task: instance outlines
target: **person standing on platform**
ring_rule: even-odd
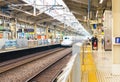
[[[94,44],[94,37],[95,39],[94,35],[91,39],[92,45],[92,50],[94,50],[93,46]]]
[[[94,35],[91,39],[92,45],[92,50],[96,49],[97,51],[98,47],[98,40],[96,34],[94,38]]]
[[[101,39],[102,49],[104,48],[104,38]]]
[[[96,35],[95,34],[94,40],[94,44],[93,42],[94,49],[98,50],[98,39]]]

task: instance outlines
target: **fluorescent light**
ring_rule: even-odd
[[[103,0],[99,0],[101,1],[98,3],[102,4]]]

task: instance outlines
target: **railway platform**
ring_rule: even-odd
[[[98,50],[92,50],[92,46],[90,45],[83,45],[82,43],[78,43],[76,44],[72,47],[72,56],[65,68],[64,67],[63,72],[56,78],[58,79],[57,82],[119,82],[120,80],[120,76],[119,71],[116,71],[116,74],[113,73],[114,69],[113,71],[112,58],[112,51],[105,51],[102,46],[100,42],[98,45]],[[79,81],[78,79],[79,77]],[[80,69],[77,69],[78,68]]]
[[[54,48],[59,47],[60,47],[60,46],[59,42],[58,44],[54,44],[44,45],[38,46],[34,46],[30,48],[29,47],[21,48],[13,49],[5,50],[0,52],[0,63],[5,61],[17,58],[31,54],[32,54],[43,51]]]
[[[113,74],[112,59],[112,51],[104,51],[100,44],[99,43],[99,47],[97,51],[96,50],[92,50],[91,47],[92,46],[88,46],[86,47],[84,53],[85,51],[84,56],[84,61],[82,67],[82,78],[81,82],[120,82],[120,74],[114,75],[116,74]],[[118,71],[117,71],[118,73],[120,72]]]

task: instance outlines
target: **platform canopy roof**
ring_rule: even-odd
[[[36,7],[39,11],[39,13],[45,13],[49,15],[55,19],[61,22],[62,23],[64,23],[64,28],[72,27],[72,28],[76,30],[80,33],[83,33],[89,35],[89,34],[80,23],[76,18],[74,15],[69,9],[65,3],[61,0],[23,0],[23,1]],[[37,5],[34,5],[35,4]]]
[[[91,30],[88,25],[92,22],[90,21],[97,20],[99,18],[101,18],[103,14],[106,9],[111,10],[111,0],[103,0],[100,4],[101,0],[0,0],[0,16],[2,12],[9,15],[6,15],[11,17],[11,16],[15,18],[19,18],[22,20],[20,21],[24,21],[33,24],[31,23],[42,24],[49,24],[49,23],[54,25],[55,26],[59,26],[63,28],[63,29],[72,30],[73,30],[81,34],[86,35],[90,35],[88,34],[92,31]],[[88,11],[89,13],[89,21],[91,22],[88,22]],[[26,19],[24,20],[21,19]],[[89,8],[89,12],[88,10]]]
[[[101,20],[102,21],[104,11],[107,10],[112,10],[112,0],[63,0],[70,10],[81,24],[83,25],[86,30],[90,32],[91,30],[90,26],[87,25],[90,24],[99,24],[102,23],[97,20]]]

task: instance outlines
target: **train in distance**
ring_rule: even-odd
[[[63,41],[61,42],[61,46],[67,46],[65,47],[70,46],[71,47],[74,43],[81,42],[81,43],[85,41],[86,39],[87,41],[87,38],[83,36],[63,36]]]

